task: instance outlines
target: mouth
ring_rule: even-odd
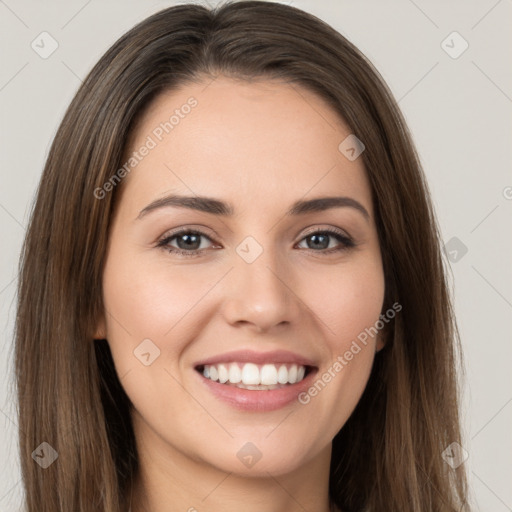
[[[313,366],[290,363],[276,363],[259,364],[248,362],[231,362],[206,365],[199,365],[195,368],[205,379],[222,384],[242,389],[257,391],[269,391],[296,384],[304,380],[313,370]]]
[[[298,395],[310,386],[315,375],[318,371],[318,367],[310,360],[287,351],[278,351],[263,353],[251,351],[237,351],[231,353],[217,356],[199,362],[193,367],[200,381],[214,397],[240,410],[260,412],[276,410],[294,402],[298,403]]]

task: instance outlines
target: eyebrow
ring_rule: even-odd
[[[167,195],[152,202],[140,211],[137,219],[141,219],[149,213],[162,208],[171,207],[177,207],[190,209],[225,217],[232,217],[235,212],[233,206],[220,200],[208,197],[198,196]],[[286,213],[287,216],[295,216],[315,212],[321,212],[332,208],[347,207],[353,208],[362,214],[367,222],[371,219],[368,212],[361,203],[351,197],[332,196],[330,197],[323,197],[307,200],[300,200],[294,203],[290,209]]]

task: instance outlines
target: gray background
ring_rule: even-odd
[[[411,129],[427,175],[444,240],[452,252],[451,279],[464,351],[466,372],[463,415],[468,470],[476,510],[497,512],[512,511],[512,428],[512,357],[512,237],[512,185],[511,164],[512,100],[512,2],[508,0],[451,1],[401,0],[374,1],[294,0],[289,3],[314,14],[331,24],[360,48],[376,66],[393,91]],[[0,318],[2,330],[0,368],[0,511],[19,510],[21,488],[17,449],[16,412],[12,384],[13,330],[17,264],[28,215],[49,146],[65,109],[86,73],[114,41],[137,22],[176,1],[30,1],[0,0],[1,65],[0,74],[1,141],[0,162],[0,219],[2,247],[0,255]],[[53,54],[44,60],[30,46],[43,30],[48,32],[60,45]],[[440,44],[455,30],[469,43],[468,49],[457,58],[450,57]],[[452,53],[461,49],[461,42],[451,37],[447,41]]]

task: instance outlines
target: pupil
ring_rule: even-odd
[[[178,246],[180,246],[180,240],[185,240],[184,247],[179,247],[181,248],[190,249],[192,245],[197,244],[198,239],[198,235],[192,234],[186,234],[179,237],[178,238]],[[193,247],[194,249],[197,247]]]
[[[313,241],[318,239],[319,238],[323,238],[324,240],[324,244],[320,243],[321,248],[327,248],[328,246],[328,242],[326,245],[327,236],[325,235],[321,235],[315,234],[317,235],[313,235],[310,237]],[[318,248],[319,246],[320,245],[316,244],[315,247]]]

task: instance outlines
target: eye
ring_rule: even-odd
[[[325,229],[323,230],[316,230],[307,234],[307,236],[303,238],[301,242],[306,241],[307,245],[307,249],[311,249],[315,252],[330,253],[343,251],[355,247],[355,242],[341,231],[333,229]],[[330,242],[335,238],[339,243],[339,245],[334,247],[329,248]],[[310,243],[307,242],[309,239]]]
[[[201,238],[205,238],[211,241],[211,239],[204,233],[198,230],[184,229],[165,237],[157,243],[157,247],[165,248],[168,252],[182,255],[187,257],[194,256],[198,256],[205,248],[201,246]],[[172,246],[170,243],[176,239],[178,247]]]

